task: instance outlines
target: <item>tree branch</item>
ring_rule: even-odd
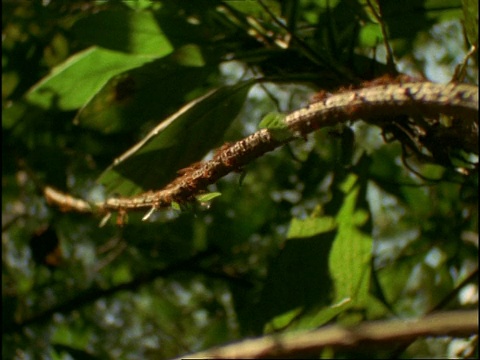
[[[92,205],[83,200],[74,198],[49,187],[44,188],[44,195],[49,203],[55,204],[65,211],[90,212],[109,214],[116,211],[121,216],[131,210],[139,210],[147,212],[146,219],[153,211],[171,206],[172,202],[183,203],[194,200],[197,195],[229,173],[237,170],[260,156],[297,138],[301,138],[318,129],[359,119],[363,119],[377,125],[383,126],[387,124],[385,119],[403,115],[419,118],[436,118],[440,113],[455,117],[454,122],[470,124],[471,131],[463,141],[467,144],[478,143],[478,127],[477,123],[478,109],[478,87],[472,85],[451,83],[446,85],[427,82],[418,82],[396,83],[386,79],[377,79],[359,89],[344,89],[334,94],[323,93],[316,98],[316,102],[287,115],[284,121],[287,135],[280,137],[268,129],[262,129],[251,135],[232,144],[225,144],[215,154],[212,160],[195,164],[187,169],[183,169],[183,173],[164,188],[158,191],[150,191],[128,198],[111,198],[102,203]]]
[[[205,250],[183,260],[173,263],[162,268],[154,269],[146,273],[140,274],[130,281],[106,288],[93,287],[86,290],[63,302],[30,317],[14,323],[4,323],[2,327],[2,334],[18,332],[28,326],[44,322],[49,321],[52,316],[57,313],[67,314],[74,310],[77,310],[102,298],[106,298],[122,291],[135,291],[140,287],[150,283],[160,277],[164,278],[180,272],[191,272],[204,275],[208,277],[231,282],[248,287],[252,285],[247,279],[231,276],[227,274],[206,269],[200,263],[216,254],[216,250],[212,248]]]
[[[388,346],[402,342],[413,341],[419,337],[430,336],[446,336],[467,337],[478,332],[478,309],[469,311],[455,311],[438,313],[417,319],[391,320],[368,322],[352,327],[346,327],[335,325],[323,327],[317,330],[290,334],[275,334],[256,339],[252,339],[229,345],[183,356],[179,359],[222,358],[226,359],[245,358],[272,358],[287,357],[291,358],[312,355],[318,355],[324,348],[343,349],[359,348],[361,346]]]

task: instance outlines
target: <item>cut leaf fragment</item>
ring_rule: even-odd
[[[219,192],[211,192],[209,193],[203,194],[196,196],[197,201],[202,202],[206,202],[210,201],[215,198],[221,196],[221,193]]]
[[[281,113],[269,113],[262,119],[259,125],[259,128],[265,128],[269,130],[272,134],[275,140],[279,141],[283,141],[288,139],[292,137],[292,134],[285,122],[286,115]]]

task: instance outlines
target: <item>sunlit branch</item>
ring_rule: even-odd
[[[237,171],[252,161],[273,150],[297,138],[303,138],[308,134],[319,129],[360,119],[382,127],[388,124],[388,120],[397,116],[406,115],[416,119],[423,118],[438,118],[439,114],[451,115],[454,121],[474,124],[469,132],[464,134],[464,144],[478,143],[478,87],[465,84],[436,84],[428,82],[396,82],[389,79],[377,79],[358,89],[344,89],[334,94],[321,93],[313,103],[286,116],[284,122],[288,135],[280,138],[270,129],[262,129],[251,135],[234,143],[226,144],[217,150],[212,160],[194,164],[190,167],[182,170],[182,174],[161,190],[147,192],[128,198],[110,198],[101,203],[90,204],[83,200],[74,198],[49,187],[45,188],[44,194],[50,204],[55,204],[65,211],[89,212],[103,214],[118,212],[121,218],[127,211],[136,210],[145,211],[148,215],[159,209],[170,207],[173,202],[181,204],[195,200],[195,196],[205,191],[208,185],[216,183],[219,179],[232,172]],[[424,132],[425,121],[413,125]]]

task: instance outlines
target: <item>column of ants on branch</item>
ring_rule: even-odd
[[[461,85],[445,86],[445,94],[441,94],[443,87],[434,94],[421,94],[421,84],[432,84],[421,80],[402,75],[395,77],[385,75],[379,78],[363,83],[359,87],[349,86],[339,88],[336,92],[330,93],[322,90],[313,96],[308,106],[296,111],[287,116],[286,122],[293,135],[289,138],[279,141],[266,129],[262,129],[251,135],[234,143],[227,142],[214,151],[213,158],[208,161],[199,161],[177,171],[177,178],[160,190],[147,192],[128,198],[110,198],[101,203],[92,204],[52,188],[48,186],[44,188],[44,195],[48,203],[58,206],[62,211],[103,214],[102,224],[106,223],[112,212],[117,212],[117,225],[123,225],[128,210],[149,210],[143,219],[147,220],[153,212],[161,208],[170,207],[172,203],[181,204],[195,201],[195,196],[204,192],[207,186],[214,183],[220,178],[231,172],[240,172],[243,166],[266,153],[298,137],[304,137],[309,133],[325,126],[325,118],[329,103],[335,96],[340,100],[342,95],[347,95],[347,101],[338,111],[342,112],[342,122],[350,117],[355,118],[358,114],[358,110],[363,106],[368,106],[368,89],[379,87],[383,90],[380,94],[385,96],[381,105],[385,107],[385,103],[399,101],[396,97],[390,98],[387,90],[389,86],[396,85],[395,91],[401,91],[402,101],[409,100],[416,102],[429,101],[434,102],[438,105],[447,107],[450,101],[457,102],[473,111],[478,115],[478,87],[470,85]],[[404,145],[400,138],[401,132],[397,131],[397,135],[393,134]],[[405,128],[399,127],[400,131],[406,132]],[[431,91],[430,87],[426,88],[426,92]],[[412,91],[415,85],[416,93]],[[405,134],[411,137],[410,133]]]

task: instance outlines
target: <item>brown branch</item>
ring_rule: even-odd
[[[117,211],[121,217],[128,210],[139,210],[148,212],[147,218],[155,210],[172,206],[172,202],[183,203],[194,200],[194,197],[229,173],[237,170],[255,159],[296,138],[301,138],[318,129],[359,119],[365,119],[377,125],[382,123],[379,119],[405,115],[416,117],[438,117],[439,113],[455,117],[455,121],[476,123],[478,114],[478,87],[472,85],[451,83],[446,85],[423,82],[391,83],[384,79],[374,81],[359,89],[342,90],[334,94],[317,97],[316,102],[289,114],[285,119],[285,129],[289,135],[277,136],[274,131],[263,129],[247,137],[232,144],[226,144],[217,151],[213,159],[183,170],[181,175],[160,191],[151,191],[128,198],[112,198],[93,206],[82,200],[76,199],[49,187],[45,188],[45,196],[50,203],[55,203],[65,211],[94,212],[106,214]],[[465,138],[466,142],[476,141],[477,134],[472,133],[473,140]]]
[[[55,205],[59,207],[61,211],[73,211],[81,213],[91,213],[95,210],[88,202],[82,199],[75,198],[70,195],[61,192],[54,188],[50,186],[45,186],[43,189],[43,194],[48,204]]]
[[[478,283],[478,268],[472,272],[459,284],[438,303],[432,308],[428,311],[426,315],[430,315],[440,311],[448,305],[452,300],[456,298],[461,290],[468,284],[472,282]],[[411,339],[410,341],[406,341],[401,344],[397,347],[393,349],[390,354],[390,359],[396,359],[400,357],[405,351],[416,339]]]
[[[467,311],[453,311],[434,314],[421,318],[397,320],[388,320],[367,322],[351,327],[345,327],[337,325],[326,326],[317,330],[287,334],[279,334],[269,335],[261,338],[246,340],[237,343],[184,356],[180,359],[221,358],[225,359],[248,358],[298,358],[313,355],[318,356],[323,349],[356,349],[366,346],[370,347],[389,346],[403,342],[412,341],[420,337],[431,336],[444,336],[467,337],[478,333],[478,309]]]

